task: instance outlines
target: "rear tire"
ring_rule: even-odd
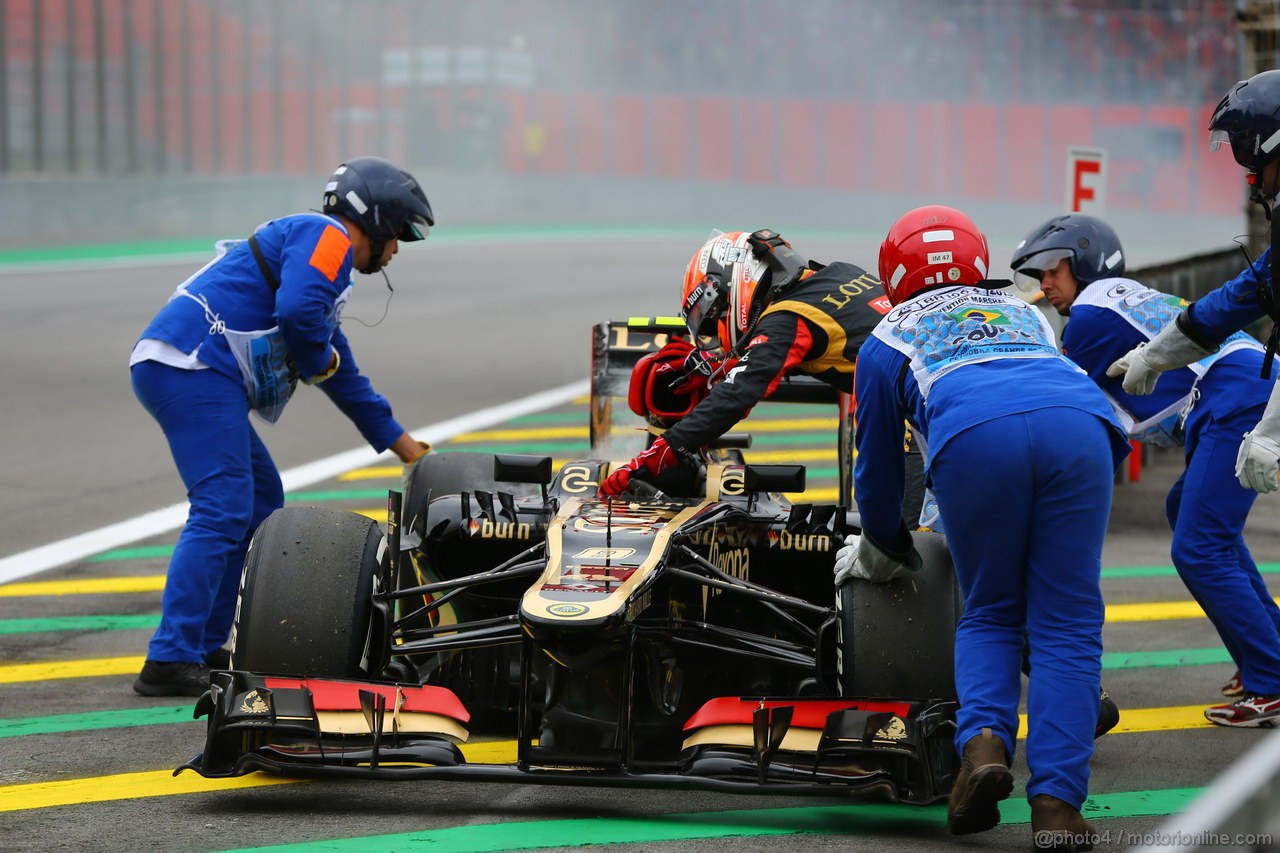
[[[954,667],[954,642],[956,626],[962,611],[962,599],[955,580],[952,562],[942,535],[920,531],[912,536],[923,561],[922,568],[911,576],[882,584],[855,580],[846,581],[837,591],[839,626],[838,678],[842,696],[912,699],[955,700]]]
[[[232,668],[254,672],[319,677],[366,678],[374,580],[386,558],[386,541],[380,528],[371,519],[349,512],[315,508],[281,508],[272,513],[255,532],[243,572],[233,636]]]

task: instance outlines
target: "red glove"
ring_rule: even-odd
[[[600,496],[615,497],[626,491],[632,478],[644,472],[644,479],[652,480],[657,478],[661,473],[677,465],[680,461],[678,456],[661,436],[649,448],[626,464],[614,469],[599,487]]]

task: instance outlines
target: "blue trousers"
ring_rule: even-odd
[[[162,601],[161,622],[149,645],[147,659],[166,662],[201,662],[228,639],[234,615],[240,577],[251,534],[270,513],[283,505],[284,495],[279,473],[266,448],[248,421],[248,402],[242,384],[214,370],[184,370],[148,360],[130,368],[135,395],[162,428],[191,506],[170,561]]]
[[[1006,416],[971,427],[951,439],[931,463],[931,476],[964,599],[964,610],[955,639],[955,674],[959,700],[957,750],[987,727],[1003,740],[1009,756],[1014,756],[1018,728],[1024,631],[1029,639],[1031,663],[1028,691],[1027,762],[1031,772],[1026,795],[1050,794],[1078,808],[1086,799],[1100,684],[1104,606],[1100,588],[1101,554],[1112,500],[1113,460],[1108,426],[1094,416],[1065,406]]]
[[[1184,584],[1208,616],[1240,672],[1245,690],[1269,696],[1280,695],[1280,613],[1245,543],[1242,530],[1258,493],[1241,486],[1233,473],[1241,436],[1261,418],[1261,406],[1211,421],[1199,433],[1193,452],[1188,456],[1186,469],[1172,487],[1166,499],[1166,514],[1173,532],[1171,558]]]

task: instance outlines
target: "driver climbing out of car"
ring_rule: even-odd
[[[1029,640],[1031,667],[1028,691],[1027,788],[1033,831],[1054,833],[1051,846],[1085,850],[1093,830],[1078,811],[1087,794],[1100,688],[1103,614],[1100,573],[1115,468],[1129,451],[1126,436],[1098,386],[1058,351],[1051,328],[1039,310],[995,289],[1011,282],[988,282],[989,256],[986,238],[964,213],[941,205],[910,210],[891,227],[879,253],[879,273],[892,308],[861,349],[856,380],[858,419],[854,481],[863,534],[847,546],[849,582],[884,582],[911,576],[921,565],[902,515],[904,417],[927,444],[927,476],[938,502],[964,603],[955,638],[955,676],[959,705],[955,746],[963,758],[948,805],[948,825],[955,835],[992,829],[1000,820],[998,803],[1013,792],[1011,762],[1018,733],[1024,634]]]
[[[847,393],[852,392],[857,351],[889,308],[877,277],[852,263],[836,262],[826,265],[802,258],[777,232],[767,230],[715,233],[691,258],[683,277],[683,315],[693,341],[719,340],[718,354],[680,340],[670,342],[646,365],[662,375],[675,377],[675,394],[690,395],[688,410],[645,451],[624,465],[616,467],[600,486],[601,495],[615,497],[626,491],[633,478],[652,482],[684,460],[697,460],[703,447],[732,428],[789,375],[801,371]]]

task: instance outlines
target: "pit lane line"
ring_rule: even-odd
[[[188,504],[184,502],[115,524],[0,559],[0,584],[35,574],[114,548],[178,528],[186,519]],[[415,438],[434,444],[444,442],[461,433],[473,431],[529,413],[561,405],[589,391],[589,380],[580,380],[560,387],[540,392],[516,401],[492,407],[410,431]],[[283,472],[282,480],[286,493],[335,477],[346,471],[371,464],[382,456],[367,446],[342,453]]]

